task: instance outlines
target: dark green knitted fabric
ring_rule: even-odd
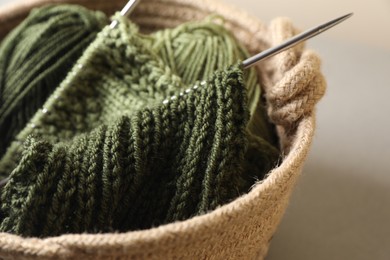
[[[248,117],[241,71],[235,67],[224,72],[216,73],[207,85],[180,98],[173,100],[166,105],[159,105],[154,108],[137,110],[133,116],[124,116],[107,125],[103,124],[87,134],[76,137],[71,142],[52,144],[32,138],[28,140],[22,159],[14,172],[2,195],[3,205],[3,213],[6,217],[1,224],[1,230],[28,236],[47,236],[70,232],[123,231],[144,228],[177,220],[181,220],[205,212],[231,200],[250,187],[254,183],[243,178],[242,162],[247,144],[245,129]]]
[[[0,230],[26,236],[50,236],[67,233],[122,231],[142,229],[202,214],[228,202],[249,190],[251,186],[274,166],[278,158],[278,151],[265,139],[249,131],[249,113],[244,71],[237,65],[215,73],[204,83],[185,84],[148,45],[133,24],[117,16],[121,23],[115,29],[105,28],[88,48],[69,74],[27,126],[17,136],[0,162],[0,169],[4,174],[13,169],[8,183],[2,190],[2,201]]]
[[[79,6],[49,6],[33,10],[29,17],[11,33],[2,43],[0,49],[0,155],[1,157],[10,143],[47,99],[56,87],[64,78],[81,54],[94,39],[99,31],[107,24],[108,20],[102,12],[93,12]]]

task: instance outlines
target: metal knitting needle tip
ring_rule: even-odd
[[[266,50],[258,54],[247,59],[242,62],[242,66],[246,69],[252,66],[256,63],[264,59],[268,58],[277,54],[298,44],[315,36],[323,32],[344,21],[353,15],[353,12],[348,14],[340,17],[320,25],[299,34],[291,38],[283,43],[279,45]]]
[[[121,16],[126,16],[130,14],[133,11],[140,1],[141,0],[129,0],[122,10],[121,9],[121,13],[120,11]],[[118,22],[119,21],[115,20],[110,24],[110,28],[114,28],[118,23]]]

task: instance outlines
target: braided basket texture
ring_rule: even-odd
[[[321,74],[319,58],[312,52],[299,45],[259,64],[257,68],[268,104],[268,115],[277,126],[283,152],[283,162],[269,173],[266,179],[256,184],[250,192],[234,201],[207,214],[184,221],[170,224],[147,230],[124,233],[94,234],[74,234],[42,239],[34,238],[25,238],[0,232],[0,259],[57,259],[61,258],[94,259],[263,259],[267,252],[270,240],[278,225],[287,205],[293,187],[300,173],[313,137],[315,126],[315,118],[314,107],[324,93],[326,84]],[[216,0],[142,0],[130,18],[141,27],[142,31],[147,32],[166,27],[172,27],[187,21],[200,19],[212,13],[217,13],[226,18],[226,25],[252,54],[278,44],[298,32],[288,19],[275,19],[267,26],[255,18],[245,13]],[[31,8],[50,3],[68,3],[79,4],[111,14],[125,6],[126,0],[20,0],[0,9],[0,39],[25,18]]]

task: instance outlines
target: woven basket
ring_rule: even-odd
[[[311,143],[315,125],[314,106],[324,93],[325,83],[320,71],[320,61],[314,53],[304,49],[302,44],[259,64],[257,68],[268,104],[268,114],[277,127],[284,155],[282,163],[270,172],[265,180],[255,185],[249,193],[224,206],[217,209],[210,213],[184,221],[170,224],[147,230],[124,233],[96,234],[79,234],[65,235],[43,239],[21,237],[0,232],[0,257],[7,259],[49,259],[68,258],[91,259],[262,259],[266,255],[270,241],[284,212],[293,187],[299,175]],[[214,0],[143,0],[130,18],[146,32],[165,27],[171,27],[187,21],[200,19],[211,13],[218,13],[226,18],[228,27],[249,50],[253,54],[280,43],[297,32],[287,19],[276,19],[267,26],[247,14]],[[31,8],[49,3],[69,3],[80,4],[92,9],[98,9],[110,14],[121,9],[127,0],[20,0],[0,9],[0,39],[25,18]]]

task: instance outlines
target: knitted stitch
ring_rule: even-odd
[[[216,73],[206,84],[197,84],[190,89],[153,51],[146,47],[135,26],[119,17],[120,23],[116,29],[104,28],[60,86],[12,144],[2,162],[2,166],[9,164],[14,169],[7,184],[2,191],[2,219],[0,230],[28,236],[50,236],[65,233],[95,232],[136,230],[187,218],[204,213],[232,200],[249,189],[256,179],[261,179],[274,165],[279,152],[265,140],[248,134],[248,105],[242,70],[238,65]],[[27,140],[24,148],[19,143]],[[167,102],[163,101],[166,97],[171,97]],[[22,159],[17,159],[22,152]]]

